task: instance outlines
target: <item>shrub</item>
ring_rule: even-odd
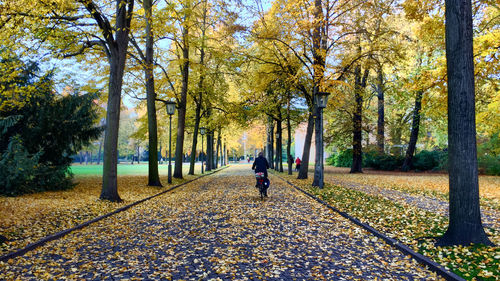
[[[348,150],[341,151],[337,154],[336,155],[335,159],[334,166],[339,167],[351,167],[352,165],[352,149],[346,149]]]
[[[336,154],[331,154],[325,161],[327,165],[334,166],[335,166],[335,164]],[[230,158],[231,160],[231,157]]]
[[[0,84],[0,89],[18,89],[14,92],[19,95],[16,99],[10,98],[8,91],[0,92],[0,193],[10,196],[46,190],[57,190],[71,187],[71,174],[68,170],[71,160],[71,155],[100,136],[103,129],[95,126],[98,119],[98,107],[93,101],[99,97],[97,93],[82,94],[77,92],[64,96],[55,93],[51,74],[39,75],[37,68],[24,65],[19,61],[18,69],[6,68],[13,73],[5,73],[15,78],[5,85]],[[29,94],[20,89],[30,89]],[[0,60],[0,69],[5,61]],[[15,102],[11,100],[21,100],[24,102]]]
[[[496,156],[488,155],[483,155],[479,157],[478,158],[478,162],[479,172],[483,174],[500,176],[500,156],[494,157]]]
[[[423,150],[414,156],[412,165],[415,170],[425,171],[428,170],[440,170],[447,169],[447,152],[438,150],[431,151]]]
[[[35,177],[36,170],[41,152],[34,155],[30,155],[22,143],[22,139],[17,135],[10,139],[7,149],[2,154],[0,160],[0,193],[9,196],[13,196],[25,193],[34,192],[32,182]]]
[[[366,165],[367,167],[371,167],[375,169],[382,170],[390,171],[395,170],[401,167],[402,164],[404,159],[402,156],[397,156],[386,154],[377,154],[373,155],[367,154],[367,158]]]
[[[326,159],[326,163],[329,165],[337,167],[350,167],[352,164],[352,149],[349,149],[338,152],[337,152],[331,155]]]

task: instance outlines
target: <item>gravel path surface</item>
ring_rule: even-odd
[[[326,176],[325,181],[333,184],[342,186],[357,190],[365,193],[377,196],[381,196],[388,199],[402,202],[431,212],[448,216],[448,202],[437,199],[424,196],[409,194],[401,191],[379,187],[377,186],[361,184],[338,179],[332,176]],[[483,225],[500,231],[500,212],[482,207],[481,209]]]
[[[401,253],[323,206],[291,188],[274,176],[268,197],[262,202],[254,186],[255,180],[247,166],[235,166],[199,180],[147,202],[50,243],[21,257],[0,264],[0,279],[13,279],[17,277],[24,280],[59,279],[63,276],[71,279],[109,280],[122,279],[225,280],[229,279],[302,280],[309,279],[346,280],[350,279],[367,280],[437,280],[436,275]]]

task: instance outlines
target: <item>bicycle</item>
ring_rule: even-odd
[[[259,172],[255,174],[257,181],[257,188],[259,189],[259,193],[260,193],[261,200],[263,200],[266,192],[266,187],[264,182],[265,180],[265,175],[263,172]]]

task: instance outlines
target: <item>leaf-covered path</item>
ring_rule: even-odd
[[[272,184],[268,198],[262,203],[254,186],[255,181],[249,165],[238,165],[192,183],[55,241],[25,255],[0,265],[0,279],[48,279],[62,276],[97,280],[106,279],[180,279],[193,280],[217,278],[245,280],[250,279],[285,280],[300,279],[326,279],[333,280],[356,279],[375,280],[379,278],[393,280],[437,280],[435,274],[423,268],[410,258],[319,204],[296,191],[275,177],[271,178]]]

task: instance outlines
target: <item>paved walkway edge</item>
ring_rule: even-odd
[[[346,213],[341,211],[322,200],[285,179],[273,173],[277,177],[286,182],[297,190],[305,194],[309,197],[322,204],[337,213],[376,236],[382,239],[387,243],[392,246],[393,246],[405,254],[410,255],[414,259],[420,263],[426,265],[430,270],[435,272],[439,275],[447,280],[457,280],[462,281],[466,280],[459,276],[448,270],[441,265],[426,257],[421,254],[414,251],[406,245],[397,240],[387,236],[368,225],[353,217]]]
[[[171,191],[175,189],[207,176],[212,175],[230,166],[227,165],[209,174],[204,174],[194,179],[189,180],[185,182],[172,187],[168,189],[151,196],[134,202],[128,205],[122,207],[113,211],[77,225],[71,228],[63,230],[54,234],[45,237],[35,242],[15,251],[2,256],[0,256],[0,261],[3,262],[7,261],[10,259],[18,257],[23,255],[30,251],[42,246],[48,242],[58,239],[76,230],[78,230],[104,219],[121,212],[126,210],[134,206],[159,196]]]

